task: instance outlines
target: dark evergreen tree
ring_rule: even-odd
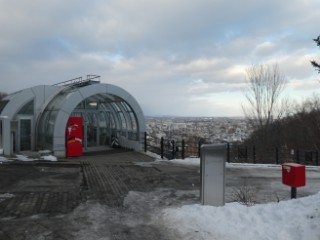
[[[312,66],[316,68],[316,69],[320,74],[320,64],[314,60],[311,61]],[[320,35],[315,39],[313,39],[316,43],[319,48],[320,46]]]
[[[7,93],[1,92],[0,93],[0,100],[8,95]]]

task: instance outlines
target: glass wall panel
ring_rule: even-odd
[[[87,147],[90,147],[97,146],[98,142],[97,143],[98,138],[97,140],[98,135],[97,130],[98,132],[97,123],[97,114],[94,112],[87,112],[87,114],[86,114],[88,119],[87,124]]]
[[[52,144],[53,142],[53,136],[55,120],[57,116],[58,112],[57,110],[55,111],[49,111],[44,125],[45,129],[44,133],[45,137],[46,144],[47,143]]]
[[[129,114],[132,126],[132,130],[137,131],[137,123],[135,115],[133,112],[129,112]]]
[[[3,147],[2,138],[3,130],[2,123],[2,119],[0,119],[0,149],[4,148]]]
[[[131,109],[127,103],[125,102],[121,102],[121,103],[123,107],[126,111],[131,111]]]
[[[34,114],[34,100],[32,100],[30,101],[22,107],[18,113],[19,114],[30,115]]]
[[[121,112],[118,112],[119,117],[121,122],[121,127],[123,130],[127,128],[127,126],[125,118],[123,112],[119,111]]]
[[[120,107],[116,104],[118,103],[112,102],[111,104],[112,106],[115,110],[117,112],[121,111]]]
[[[107,112],[100,112],[99,124],[99,145],[103,145],[101,146],[107,145],[109,144],[110,134],[110,125],[108,119]]]
[[[76,109],[85,109],[85,101],[80,102],[77,106]]]
[[[5,107],[9,101],[10,100],[4,100],[0,101],[0,115],[2,111]]]
[[[117,127],[114,115],[112,114],[109,115],[110,119],[111,128],[113,129],[117,129]]]
[[[31,119],[21,119],[20,122],[20,151],[27,151],[31,150]]]

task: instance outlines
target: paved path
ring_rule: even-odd
[[[95,201],[112,206],[121,206],[124,198],[129,191],[151,191],[154,186],[152,182],[159,178],[161,171],[155,167],[144,168],[134,165],[135,162],[150,162],[154,160],[146,155],[134,152],[128,152],[91,157],[85,157],[60,163],[22,163],[2,165],[0,181],[3,183],[0,189],[0,194],[10,193],[15,197],[9,198],[4,196],[0,205],[0,217],[24,217],[37,214],[51,214],[66,213],[73,210],[78,205],[89,200]]]

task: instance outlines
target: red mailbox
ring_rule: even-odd
[[[282,164],[282,183],[286,185],[290,186],[294,188],[301,187],[306,185],[306,179],[305,166],[303,165],[292,163],[286,163]]]
[[[83,152],[82,146],[83,134],[83,121],[81,117],[70,117],[67,124],[66,133],[66,156],[69,157],[81,156]]]

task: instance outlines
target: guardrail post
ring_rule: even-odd
[[[230,163],[230,144],[231,143],[227,142],[227,162]]]
[[[200,157],[201,153],[200,155],[201,150],[201,146],[202,144],[200,140],[198,143],[198,155],[199,159]]]
[[[147,132],[144,132],[144,151],[147,152]]]
[[[182,159],[185,159],[185,142],[186,141],[182,140],[182,151],[181,156],[182,154]]]
[[[279,164],[279,153],[278,148],[277,146],[275,150],[276,152],[276,164]]]
[[[171,141],[172,145],[172,159],[175,159],[175,140],[173,140]]]
[[[163,159],[164,153],[164,140],[162,136],[161,138],[160,145],[161,159]]]
[[[253,153],[253,162],[255,165],[256,161],[256,150],[254,145],[252,149]]]

